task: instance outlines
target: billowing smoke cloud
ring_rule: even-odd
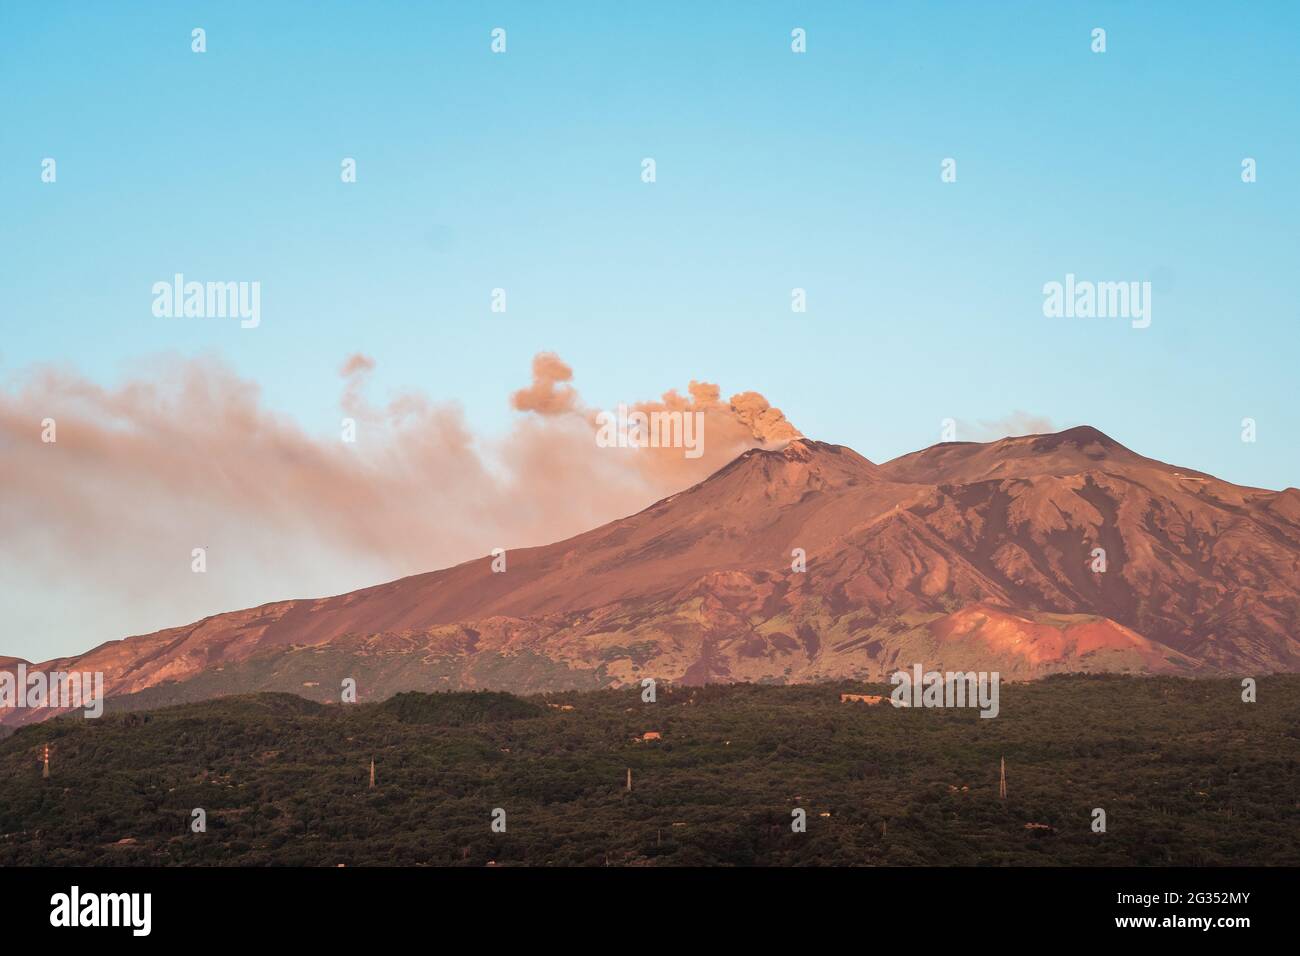
[[[571,381],[573,377],[572,369],[553,353],[539,353],[532,361],[534,383],[530,387],[515,392],[511,397],[511,404],[516,410],[536,412],[545,415],[554,415],[572,411],[577,403],[577,392],[572,386],[558,384]]]
[[[634,452],[634,457],[625,460],[634,465],[638,477],[666,494],[690,484],[681,477],[686,474],[697,480],[751,447],[780,445],[801,435],[797,429],[758,392],[742,392],[723,402],[718,385],[691,380],[685,397],[673,389],[663,394],[660,400],[629,403],[628,412],[700,414],[704,415],[704,467],[688,464],[680,450],[647,448]],[[534,412],[546,419],[575,416],[585,419],[593,431],[598,431],[600,410],[582,408],[576,389],[562,384],[572,380],[572,370],[553,353],[541,353],[533,359],[533,385],[512,394],[511,403],[516,410]]]
[[[313,435],[264,406],[257,386],[214,358],[158,360],[143,376],[107,389],[69,370],[30,369],[0,389],[0,576],[10,630],[0,636],[0,652],[37,660],[80,651],[110,639],[190,622],[205,614],[289,598],[330,594],[445,566],[505,548],[548,543],[630,513],[702,479],[749,447],[780,444],[799,433],[762,396],[746,391],[724,402],[716,385],[691,381],[686,397],[674,391],[632,407],[705,412],[704,456],[693,460],[675,448],[601,448],[595,443],[595,410],[583,406],[568,365],[546,352],[534,358],[532,384],[510,396],[521,416],[508,434],[494,438],[476,435],[457,406],[408,391],[378,405],[366,393],[375,361],[360,354],[342,364],[341,425],[337,434]],[[195,549],[202,549],[203,573],[195,573]]]

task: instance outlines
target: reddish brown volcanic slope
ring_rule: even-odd
[[[990,669],[1025,678],[1061,670],[1183,672],[1300,670],[1300,492],[1245,488],[1142,457],[1090,427],[986,443],[945,443],[878,466],[844,447],[799,438],[781,451],[751,450],[699,484],[643,511],[557,544],[508,553],[506,573],[492,573],[490,557],[328,599],[288,601],[215,616],[191,625],[103,645],[75,659],[46,662],[41,668],[102,671],[112,694],[143,692],[141,702],[190,699],[233,691],[280,689],[336,700],[342,678],[355,677],[363,699],[406,689],[485,687],[529,691],[635,682],[646,676],[693,683],[735,680],[805,681],[847,676],[879,678],[900,665]],[[795,548],[807,555],[806,573],[791,570]],[[1091,570],[1097,547],[1106,550],[1106,572]],[[23,712],[3,711],[4,722],[22,722]]]

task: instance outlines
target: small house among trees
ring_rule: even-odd
[[[840,702],[858,702],[873,706],[882,704],[885,700],[884,696],[846,693],[840,694]]]

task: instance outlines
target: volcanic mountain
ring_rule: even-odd
[[[488,557],[335,597],[285,601],[213,616],[187,626],[108,643],[77,657],[31,665],[40,670],[103,671],[110,695],[132,695],[133,707],[256,690],[286,690],[323,700],[338,700],[342,680],[353,677],[363,700],[406,690],[488,688],[527,692],[630,684],[648,677],[691,684],[732,681],[800,682],[844,677],[879,679],[901,666],[990,670],[1025,679],[1063,670],[1195,674],[1300,670],[1300,492],[1248,488],[1139,456],[1090,426],[986,443],[943,443],[878,466],[848,448],[800,438],[779,450],[749,450],[704,481],[630,516],[556,544],[508,552],[504,573]],[[46,714],[4,709],[0,722],[20,723]]]

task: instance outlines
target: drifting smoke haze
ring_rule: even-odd
[[[0,570],[13,627],[0,652],[39,660],[86,649],[101,642],[196,620],[203,615],[288,598],[331,594],[484,556],[495,547],[516,548],[558,540],[635,511],[701,480],[749,447],[779,445],[800,433],[758,393],[744,392],[724,401],[716,384],[691,381],[684,396],[674,391],[630,408],[705,412],[704,455],[690,460],[678,449],[599,448],[594,440],[596,411],[583,405],[570,368],[557,356],[546,352],[533,359],[533,382],[510,397],[521,416],[506,436],[477,435],[457,405],[409,391],[375,405],[366,392],[375,361],[357,353],[342,363],[340,410],[356,422],[356,443],[343,442],[339,434],[313,435],[263,405],[259,387],[217,359],[159,360],[149,375],[106,389],[69,370],[31,368],[0,389],[0,540]],[[207,573],[191,572],[191,551],[206,548]],[[56,421],[57,443],[41,442],[41,421]]]
[[[973,423],[957,419],[957,440],[964,441],[989,442],[1008,437],[1051,433],[1061,429],[1050,418],[1017,410],[999,419],[983,420]]]

